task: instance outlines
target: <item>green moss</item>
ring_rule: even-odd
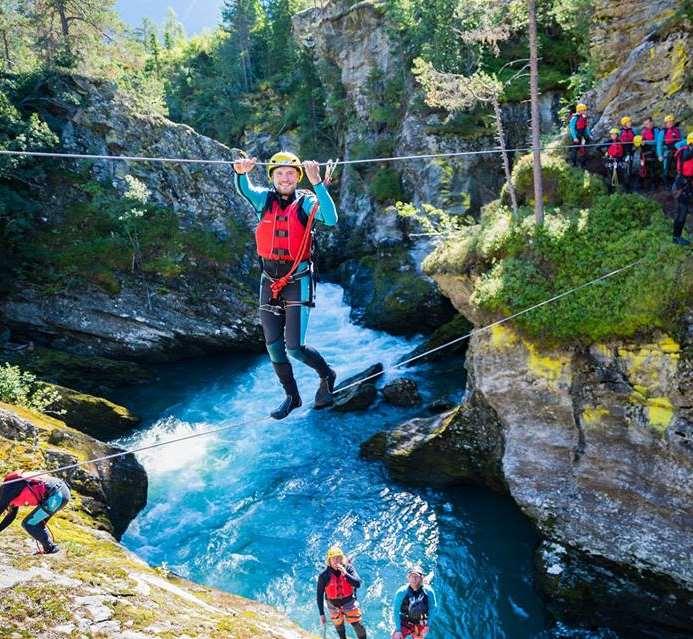
[[[21,622],[21,626],[24,631],[37,633],[48,629],[52,626],[71,619],[68,605],[70,594],[68,589],[54,584],[35,581],[30,584],[22,584],[3,591],[3,596],[0,600],[0,618],[5,622]]]
[[[611,338],[633,336],[636,332],[655,329],[674,330],[685,304],[693,295],[693,270],[687,254],[671,243],[671,222],[666,218],[657,202],[637,195],[602,195],[590,178],[572,170],[561,160],[552,160],[548,173],[554,180],[548,195],[544,226],[537,228],[529,208],[522,209],[514,221],[507,208],[497,203],[485,208],[480,224],[465,231],[461,240],[443,246],[426,260],[425,267],[428,273],[450,273],[465,277],[472,291],[471,300],[481,311],[508,316],[620,267],[642,260],[638,265],[610,279],[576,292],[550,305],[538,308],[515,321],[530,336],[546,340],[591,342]],[[523,158],[513,173],[523,198],[530,192],[530,184],[525,180],[527,165]]]

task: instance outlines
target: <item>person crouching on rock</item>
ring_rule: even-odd
[[[424,575],[420,566],[415,566],[407,571],[407,584],[399,588],[394,598],[394,609],[395,629],[392,634],[392,639],[402,639],[410,635],[414,639],[423,639],[429,631],[436,607],[436,597],[433,588],[424,584]]]
[[[260,219],[255,232],[257,250],[262,266],[260,293],[260,316],[267,349],[276,374],[286,394],[284,401],[270,415],[276,419],[283,419],[294,409],[303,405],[288,356],[313,368],[321,378],[313,408],[320,409],[331,405],[336,374],[319,353],[304,343],[315,287],[312,259],[312,227],[314,220],[330,226],[335,225],[338,219],[335,205],[322,180],[318,163],[313,161],[301,162],[295,154],[280,151],[269,160],[268,175],[274,186],[270,189],[255,187],[247,176],[256,164],[256,159],[240,159],[234,163],[236,189],[254,208]],[[316,193],[297,189],[304,170]]]
[[[349,622],[354,630],[358,639],[366,639],[366,630],[362,623],[362,616],[360,607],[356,597],[356,589],[361,586],[361,581],[350,561],[346,560],[341,547],[334,545],[327,551],[327,568],[318,576],[317,591],[317,603],[321,624],[326,624],[324,605],[326,599],[328,611],[340,639],[346,639],[345,622]]]
[[[32,478],[26,478],[18,471],[7,473],[0,487],[0,514],[7,511],[4,517],[0,522],[0,533],[14,521],[20,507],[35,507],[23,520],[22,525],[26,532],[36,540],[39,546],[38,554],[53,554],[58,552],[59,548],[52,540],[47,525],[50,518],[67,504],[70,498],[70,490],[63,480],[48,475]]]

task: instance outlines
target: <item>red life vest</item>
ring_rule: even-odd
[[[654,141],[655,137],[654,133],[654,129],[648,128],[643,128],[641,132],[641,134],[643,141]]]
[[[681,140],[681,135],[680,131],[677,126],[673,126],[665,129],[664,141],[666,145],[672,145]]]
[[[685,177],[689,178],[693,177],[693,147],[687,145],[677,149],[677,169],[679,173]],[[683,156],[685,151],[687,152],[688,158],[684,160]]]
[[[22,490],[17,497],[10,501],[10,505],[16,507],[33,506],[37,506],[45,500],[48,492],[48,487],[44,482],[38,479],[25,479],[26,485]],[[4,481],[10,481],[23,478],[21,474],[15,471],[9,473],[5,476]]]
[[[588,118],[581,114],[576,114],[573,115],[576,117],[575,127],[577,131],[582,132],[587,128],[588,122]]]
[[[623,157],[623,145],[619,142],[613,142],[608,148],[607,153],[609,157],[614,159],[618,159]]]
[[[621,128],[620,137],[620,141],[623,143],[632,143],[635,136],[632,128]]]
[[[311,238],[309,237],[301,256],[297,255],[306,231],[306,227],[300,217],[303,196],[299,197],[284,209],[281,208],[278,197],[270,196],[270,203],[263,213],[260,221],[255,230],[256,245],[258,255],[264,259],[286,261],[292,262],[298,257],[300,261],[307,260],[311,257]]]
[[[325,594],[328,599],[331,600],[341,599],[353,596],[354,589],[345,576],[341,574],[337,575],[330,571],[330,577],[325,589]]]

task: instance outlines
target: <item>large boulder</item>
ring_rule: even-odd
[[[383,365],[379,363],[369,367],[363,371],[344,380],[337,385],[335,389],[334,402],[333,408],[338,411],[345,412],[367,409],[377,398],[376,384],[380,377],[383,370]]]

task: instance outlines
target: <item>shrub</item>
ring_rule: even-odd
[[[374,197],[377,202],[382,203],[400,201],[405,199],[400,176],[398,172],[394,169],[388,166],[379,168],[371,179],[369,188],[370,194]]]
[[[54,412],[58,414],[63,411],[48,411],[50,407],[61,401],[61,396],[54,387],[38,382],[34,375],[6,362],[4,366],[0,366],[0,401],[24,407],[41,412]]]
[[[463,241],[441,247],[428,258],[425,265],[428,272],[476,273],[472,302],[481,309],[495,314],[510,315],[637,260],[642,260],[629,270],[519,317],[516,322],[529,336],[552,341],[593,341],[626,336],[655,328],[677,330],[676,324],[693,292],[693,274],[685,252],[670,242],[671,222],[666,218],[657,202],[637,195],[598,196],[589,209],[548,210],[543,227],[535,226],[529,209],[522,209],[520,219],[513,222],[509,210],[497,203],[486,208],[480,223],[463,234]]]

